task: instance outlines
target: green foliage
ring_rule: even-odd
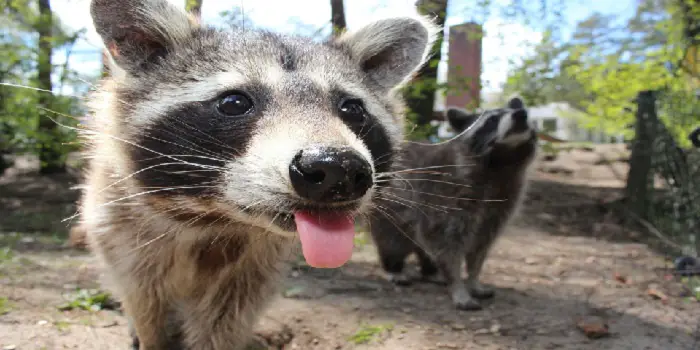
[[[9,313],[13,308],[13,304],[9,301],[7,297],[0,297],[0,316]]]
[[[49,118],[65,125],[74,126],[78,123],[73,116],[82,114],[78,98],[55,95],[51,93],[13,86],[0,85],[0,153],[46,153],[48,149],[57,163],[64,163],[68,153],[76,148],[75,133],[67,128],[57,127],[45,128],[53,123]],[[13,0],[0,3],[0,21],[2,25],[0,32],[0,51],[4,53],[0,57],[0,81],[7,84],[46,88],[46,81],[40,81],[38,73],[42,64],[47,64],[39,58],[46,55],[46,46],[40,48],[39,32],[49,33],[42,42],[48,45],[51,51],[64,49],[69,56],[73,46],[86,31],[68,32],[56,16],[41,15],[34,1],[22,0]],[[74,73],[67,64],[53,65],[47,67],[53,78],[53,91],[59,91],[68,86],[78,90],[84,85],[83,78]],[[46,25],[51,25],[47,31]]]
[[[111,294],[92,289],[80,289],[68,296],[68,301],[65,303],[58,306],[58,310],[65,311],[79,309],[89,311],[98,311],[104,309],[108,309],[112,307]]]
[[[368,343],[386,331],[389,331],[393,329],[393,325],[389,324],[382,325],[378,325],[374,326],[370,325],[364,325],[354,334],[347,339],[355,344],[364,344]]]
[[[697,98],[692,97],[698,87],[698,79],[691,74],[697,62],[688,52],[690,46],[684,35],[683,16],[700,11],[700,4],[688,3],[685,11],[681,7],[681,0],[645,0],[639,2],[635,15],[623,24],[615,24],[616,16],[592,15],[578,24],[571,38],[565,42],[557,42],[549,31],[534,49],[534,53],[510,73],[504,90],[506,94],[518,91],[529,105],[542,104],[552,102],[565,102],[586,113],[576,117],[584,128],[599,128],[608,133],[621,133],[630,138],[634,131],[629,127],[634,120],[635,98],[640,90],[661,90],[665,92],[664,96],[676,102],[665,101],[658,114],[682,146],[688,146],[687,134],[700,120]],[[680,70],[680,63],[686,63],[687,71]]]

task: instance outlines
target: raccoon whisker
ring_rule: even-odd
[[[409,191],[411,192],[434,196],[448,199],[459,200],[471,201],[492,202],[503,202],[508,200],[506,199],[485,199],[465,198],[448,196],[440,195],[422,191],[412,190],[397,187],[385,186],[385,188],[389,188],[397,190]]]
[[[403,230],[401,228],[397,223],[394,217],[387,213],[386,208],[383,207],[378,205],[374,205],[375,209],[379,212],[383,214],[397,229],[400,232],[408,239],[414,244],[418,247],[422,249],[427,253],[431,253],[429,252],[431,251],[424,246],[419,243]]]
[[[208,155],[210,157],[200,156],[198,157],[213,160],[219,162],[224,162],[227,160],[218,158],[214,158],[211,156],[215,156],[217,155],[210,152],[208,153],[189,147],[187,147],[177,143],[165,140],[148,135],[145,135],[147,138],[165,143],[177,146],[191,151],[198,152],[202,154]]]
[[[433,143],[425,143],[407,140],[403,142],[408,143],[424,146],[438,146],[447,144],[460,138],[464,135],[468,133],[473,129],[480,125],[483,120],[487,118],[487,114],[484,112],[482,112],[477,119],[472,122],[468,127],[463,130],[458,134],[447,140],[441,142]]]
[[[379,178],[375,179],[375,183],[379,184],[383,182],[390,182],[393,180],[397,180],[402,181],[408,186],[413,189],[413,184],[407,181],[405,181],[406,179],[399,174],[395,174],[388,179],[384,178]]]
[[[187,225],[185,226],[190,227],[193,225],[202,218],[214,211],[213,209],[204,212],[189,220],[183,223],[183,225]]]
[[[12,83],[0,82],[0,86],[5,86],[25,89],[48,93],[55,96],[66,96],[75,98],[80,99],[84,99],[84,96],[75,95],[67,94],[60,93],[49,90],[34,87]],[[77,119],[73,116],[67,116],[69,117]]]
[[[229,220],[219,231],[215,237],[214,237],[210,243],[210,246],[214,244],[217,240],[219,240],[223,232],[225,232],[232,223],[233,225],[234,221],[233,220]],[[221,215],[220,217],[209,225],[206,227],[210,227],[216,222],[220,219],[224,217],[224,215]],[[226,248],[231,239],[230,237],[229,237],[225,244],[223,249],[227,249]]]
[[[212,169],[203,169],[199,170],[195,170],[179,171],[159,171],[169,174],[185,174],[199,172],[219,172],[222,170]]]
[[[462,187],[472,188],[473,186],[446,181],[430,179],[418,178],[411,178],[409,179],[403,178],[398,179],[406,182],[411,181],[422,181],[440,183],[452,185]],[[378,183],[385,183],[390,182],[393,180],[387,179],[381,179],[375,182]]]
[[[427,215],[422,209],[418,207],[414,207],[399,200],[398,201],[398,197],[396,200],[385,198],[380,198],[380,200],[384,200],[390,202],[399,204],[404,206],[410,209],[414,209],[418,210],[427,216]]]
[[[224,144],[220,141],[200,130],[176,118],[177,121],[193,130],[198,132],[208,137],[214,141],[217,145],[236,151],[238,151],[229,146]],[[0,85],[4,85],[25,88],[43,92],[48,92],[54,94],[56,94],[51,91],[37,88],[6,83],[1,83]],[[128,107],[132,107],[133,105],[121,99],[116,99],[116,101],[125,105]],[[89,85],[94,88],[98,88],[95,85],[83,79],[79,79],[83,82]],[[68,95],[77,98],[84,98],[80,96]],[[196,138],[202,141],[206,141],[200,138]],[[177,137],[178,136],[172,133],[171,134]],[[183,140],[192,143],[184,139],[179,138]]]
[[[201,155],[181,154],[170,154],[166,155],[161,155],[148,158],[144,158],[136,162],[141,162],[148,161],[165,157],[187,157],[200,158],[209,159],[208,157],[200,156]],[[202,164],[203,166],[207,166],[212,168],[215,169],[226,169],[226,167],[219,167],[211,165],[206,165]],[[219,161],[223,162],[226,160],[221,160]]]
[[[105,206],[118,202],[140,196],[158,192],[169,191],[181,189],[192,188],[217,188],[217,186],[177,186],[179,187],[174,187],[158,188],[153,190],[141,192],[122,197],[114,200],[102,203],[94,208],[99,208]],[[60,221],[62,222],[73,219],[81,214],[78,213]]]
[[[180,118],[175,117],[174,120],[183,126],[207,137],[210,140],[206,140],[195,136],[196,139],[200,141],[212,143],[214,144],[235,152],[236,153],[229,154],[235,156],[240,156],[240,151],[230,146],[225,144],[219,140],[203,131],[190,124],[187,123]],[[180,129],[176,129],[176,131],[183,131]],[[167,131],[172,134],[177,135],[169,131]],[[187,142],[194,143],[189,141]]]
[[[257,201],[250,204],[244,207],[239,210],[240,212],[244,213],[252,207],[253,207],[269,200],[270,199],[262,199],[264,200]],[[230,221],[219,232],[214,238],[211,242],[210,245],[215,243],[218,239],[223,231],[233,222],[231,221]],[[224,215],[222,215],[207,226],[208,227],[210,227],[224,217]]]
[[[196,166],[205,167],[205,165],[184,161],[171,156],[166,155],[162,153],[142,146],[130,141],[123,139],[119,138],[115,136],[103,133],[68,126],[61,123],[52,118],[47,116],[51,120],[58,125],[65,128],[78,131],[89,134],[105,136],[116,140],[153,153],[168,158],[181,162],[185,164]],[[40,107],[37,107],[43,110],[54,113],[58,115],[64,115],[64,114],[54,111]]]
[[[274,221],[279,217],[280,213],[279,212],[275,214],[270,221],[266,229],[267,232],[274,224]]]
[[[147,241],[142,245],[138,245],[135,247],[129,250],[128,253],[131,253],[137,250],[143,249],[145,247],[163,238],[174,231],[174,228],[168,230],[161,234]]]
[[[156,167],[163,166],[178,164],[183,164],[180,162],[172,162],[168,163],[162,163],[154,165],[141,169],[130,174],[125,176],[109,185],[101,189],[97,192],[98,194],[103,192],[108,189],[140,173]],[[216,171],[214,170],[207,170],[210,171]]]
[[[186,139],[169,130],[161,129],[160,131],[166,132],[179,140],[191,145],[195,148],[185,146],[175,142],[170,142],[157,138],[153,137],[149,135],[145,135],[146,137],[166,143],[173,144],[183,148],[203,154],[211,156],[216,156],[216,154],[210,151],[203,147],[198,145],[193,142]],[[225,160],[219,160],[223,162]]]
[[[143,222],[141,224],[136,234],[136,245],[139,246],[140,242],[141,235],[146,225],[147,224],[153,221],[157,216],[153,215]],[[169,209],[161,211],[158,211],[158,214],[166,214],[170,212],[176,211],[181,209],[184,208],[184,205],[180,205]],[[175,216],[170,216],[168,217],[172,218]]]
[[[416,168],[408,169],[404,169],[396,171],[389,172],[385,172],[378,174],[378,176],[382,176],[395,174],[408,172],[418,170],[436,169],[440,168],[455,167],[463,167],[474,166],[474,164],[451,164],[449,165],[440,165],[425,167]]]
[[[408,170],[401,174],[427,174],[429,175],[448,176],[453,176],[453,173],[436,171],[422,170]],[[399,174],[387,174],[391,176],[396,176],[401,175]]]
[[[370,127],[364,134],[363,136],[362,132],[363,130],[366,125],[364,125],[358,133],[360,135],[359,137],[360,139],[364,139],[369,133],[377,124],[375,124],[373,123]]]
[[[417,205],[424,206],[432,209],[437,210],[444,212],[448,212],[447,211],[446,209],[453,210],[459,210],[459,208],[452,207],[434,204],[430,204],[416,201],[413,201],[402,197],[391,193],[383,193],[383,195],[388,196],[390,196],[396,200],[400,200]],[[378,198],[380,199],[384,199],[386,200],[388,198]],[[420,208],[416,207],[414,208],[418,209]],[[411,208],[413,207],[408,207]]]

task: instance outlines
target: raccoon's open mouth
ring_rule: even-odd
[[[282,230],[288,232],[296,232],[301,242],[303,253],[308,264],[318,268],[331,268],[340,267],[350,259],[354,247],[355,225],[355,219],[360,207],[359,201],[351,204],[330,206],[297,205],[292,208],[283,210],[276,209],[266,213],[273,224]]]
[[[304,212],[320,217],[344,215],[353,218],[359,210],[359,205],[350,205],[332,207],[319,207],[307,205],[302,205],[296,206],[292,209],[288,210],[278,210],[272,211],[267,214],[271,219],[271,222],[283,230],[289,232],[297,232],[297,224],[295,220],[295,213]]]

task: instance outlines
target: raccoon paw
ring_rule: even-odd
[[[480,299],[489,299],[494,297],[495,296],[495,292],[492,288],[484,286],[485,285],[479,284],[481,283],[470,286],[469,291],[472,297]]]
[[[408,286],[412,284],[412,281],[408,275],[402,274],[389,273],[387,277],[388,280],[392,283],[398,286]]]
[[[478,301],[471,296],[468,292],[464,285],[460,284],[458,285],[453,285],[451,295],[451,299],[454,305],[458,310],[469,311],[481,310],[483,308]]]
[[[482,310],[483,308],[481,304],[477,301],[475,299],[469,298],[468,299],[455,301],[454,302],[456,309],[463,311],[475,311]]]
[[[444,277],[439,274],[431,274],[429,275],[421,275],[421,281],[423,282],[435,284],[439,285],[444,286],[448,285],[447,281]]]
[[[140,348],[140,343],[138,337],[133,336],[132,339],[131,344],[129,348],[131,350],[139,350]]]

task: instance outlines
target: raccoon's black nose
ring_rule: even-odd
[[[289,166],[289,170],[291,182],[298,195],[309,200],[320,202],[338,202],[354,200],[363,196],[373,184],[371,165],[362,155],[351,149],[345,148],[314,147],[298,152]]]

